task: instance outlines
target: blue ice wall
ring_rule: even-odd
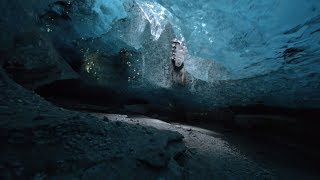
[[[259,1],[245,0],[241,1],[229,0],[201,1],[186,1],[182,0],[172,1],[160,0],[156,1],[144,0],[129,1],[129,0],[116,1],[108,0],[97,0],[94,5],[93,10],[99,15],[101,23],[94,31],[104,33],[110,30],[113,23],[122,18],[134,15],[128,14],[129,6],[137,5],[141,12],[134,13],[139,15],[135,25],[140,34],[144,30],[146,23],[150,23],[153,40],[157,40],[166,26],[169,22],[174,28],[176,36],[185,41],[187,45],[189,53],[193,56],[217,62],[221,64],[231,73],[229,79],[237,79],[266,74],[283,68],[285,64],[294,64],[301,61],[316,61],[319,54],[319,33],[320,3],[316,0],[281,0]],[[138,47],[137,39],[127,40],[128,44],[133,44]]]
[[[187,52],[185,64],[187,71],[191,74],[193,79],[188,91],[195,93],[197,97],[205,99],[213,105],[245,104],[257,102],[263,102],[270,105],[275,105],[297,107],[319,107],[320,97],[319,86],[320,58],[320,2],[316,0],[273,0],[265,1],[243,0],[221,0],[209,1],[205,0],[193,1],[178,0],[174,1],[164,0],[153,1],[149,0],[139,0],[133,1],[123,0],[122,3],[125,8],[117,8],[113,10],[129,19],[131,23],[124,25],[117,26],[116,30],[121,40],[142,53],[143,60],[151,64],[158,64],[168,59],[166,50],[159,53],[157,49],[171,43],[170,38],[159,40],[161,36],[172,36],[162,32],[169,25],[173,30],[174,36],[184,42],[187,48]],[[148,65],[143,68],[146,80],[160,87],[170,88],[163,65],[159,66]],[[107,6],[113,2],[106,0],[95,2],[94,12],[102,2]],[[197,85],[197,80],[207,82],[206,85]],[[147,47],[143,44],[154,44],[154,48]],[[111,15],[115,23],[119,16]],[[151,34],[148,36],[141,36],[145,33]],[[104,20],[106,15],[99,15]],[[111,33],[110,28],[104,29]],[[131,4],[130,9],[127,4]]]
[[[72,48],[83,56],[83,70],[87,75],[91,76],[100,84],[114,86],[118,75],[110,65],[110,56],[118,55],[124,48],[129,51],[127,82],[124,87],[133,88],[144,91],[148,88],[174,90],[172,97],[176,95],[184,99],[190,95],[200,103],[211,106],[245,105],[260,102],[270,105],[290,107],[320,107],[320,0],[270,0],[266,1],[248,0],[201,0],[195,1],[173,0],[82,0],[80,1],[70,1],[72,8],[69,14],[70,20],[61,22],[61,20],[49,21],[41,20],[40,29],[52,36],[54,41],[60,40],[57,46],[65,46]],[[30,3],[20,0],[16,2],[1,1],[1,9],[6,18],[1,18],[2,38],[1,50],[10,44],[9,38],[17,31],[26,31],[33,21],[35,26],[39,25],[39,16],[48,10],[48,6],[56,1],[50,0],[45,0],[40,3]],[[183,58],[187,82],[184,87],[177,88],[173,86],[170,71],[172,52],[172,39],[178,39],[183,47]],[[15,24],[23,24],[17,29]]]
[[[221,63],[231,71],[234,79],[254,76],[258,74],[265,74],[282,68],[285,63],[294,63],[300,61],[316,61],[319,56],[319,34],[320,2],[316,0],[273,0],[265,1],[243,0],[220,0],[208,1],[204,0],[194,1],[189,1],[179,0],[175,1],[159,0],[159,2],[183,22],[181,24],[183,31],[189,50],[193,55],[201,57],[205,59],[217,61]],[[303,52],[294,53],[294,57],[285,60],[282,58],[286,51],[291,48],[298,49],[302,48]],[[298,60],[290,60],[296,58]]]

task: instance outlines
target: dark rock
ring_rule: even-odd
[[[124,106],[125,110],[126,110],[130,112],[142,114],[146,114],[148,111],[147,107],[143,105],[126,105]]]
[[[46,117],[41,115],[36,116],[33,120],[38,121],[38,120],[42,120],[46,119]]]
[[[114,123],[118,126],[121,126],[122,124],[122,122],[118,121],[117,121]]]
[[[75,120],[80,119],[80,116],[78,115],[76,115],[69,118],[71,120]]]
[[[18,82],[22,85],[30,89],[34,89],[45,84],[47,84],[57,80],[68,79],[74,79],[79,77],[64,60],[60,56],[53,47],[48,37],[43,33],[35,30],[33,31],[21,33],[16,35],[15,40],[15,48],[11,49],[8,54],[9,54],[4,64],[4,68],[13,79]]]
[[[107,122],[111,121],[106,117],[105,118],[104,116],[103,121]]]
[[[157,151],[151,150],[148,151],[148,152],[139,158],[139,160],[147,165],[152,167],[155,168],[163,168],[167,167],[170,160],[170,156],[168,156],[168,154],[162,152],[158,153],[158,149]]]

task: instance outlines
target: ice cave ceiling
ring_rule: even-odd
[[[198,102],[207,103],[211,106],[238,105],[259,102],[274,105],[300,107],[320,107],[320,0],[270,0],[266,1],[248,0],[199,0],[195,1],[177,0],[104,0],[56,1],[52,0],[30,1],[19,0],[15,2],[7,0],[0,2],[3,17],[0,22],[2,27],[0,50],[6,49],[13,42],[9,40],[17,32],[38,28],[43,33],[49,35],[55,48],[65,60],[71,64],[76,60],[81,59],[81,72],[95,79],[98,83],[115,87],[121,78],[126,80],[129,87],[138,88],[140,93],[150,87],[178,90],[172,86],[172,76],[168,72],[170,68],[170,60],[173,56],[177,61],[183,61],[186,75],[173,78],[184,79],[186,85],[183,90],[179,89],[175,95],[189,93],[194,95]],[[115,68],[114,56],[120,54],[120,58],[125,59],[127,68],[125,75]],[[179,51],[172,52],[172,48],[177,48],[172,39],[176,39],[182,44],[178,46]]]
[[[174,27],[176,36],[185,40],[189,53],[193,56],[201,58],[204,60],[214,61],[224,66],[231,73],[228,78],[235,79],[255,76],[270,73],[286,66],[294,66],[300,63],[311,63],[318,60],[319,54],[320,38],[319,34],[320,24],[320,2],[316,0],[274,0],[264,1],[244,0],[240,1],[234,0],[215,0],[209,1],[205,0],[193,1],[178,0],[174,1],[168,0],[160,0],[156,1],[148,0],[137,0],[133,2],[130,0],[97,0],[93,9],[101,16],[102,25],[107,26],[111,28],[113,22],[119,19],[126,18],[133,14],[127,10],[135,4],[140,8],[141,12],[136,12],[142,16],[151,23],[151,32],[155,40],[157,40],[168,22]],[[145,24],[142,17],[135,17],[141,19],[137,20],[136,28],[141,32],[145,29]],[[134,38],[130,44],[138,44]],[[102,31],[109,30],[109,28],[102,27]]]
[[[167,25],[172,26],[175,37],[183,41],[187,49],[186,69],[194,78],[209,82],[223,81],[228,83],[219,85],[215,84],[204,88],[212,94],[214,101],[226,104],[261,101],[284,106],[295,106],[318,107],[320,98],[319,88],[320,56],[320,2],[316,0],[270,0],[266,1],[246,0],[214,0],[210,1],[204,0],[193,1],[177,0],[173,1],[169,0],[121,0],[96,0],[93,10],[100,16],[99,28],[104,34],[106,30],[116,32],[122,41],[131,46],[141,50],[141,52],[153,50],[143,46],[146,40],[145,31],[150,31],[153,41],[158,41],[158,46],[165,48],[166,41],[160,39]],[[163,87],[162,81],[150,74],[150,80]],[[116,23],[122,20],[130,20],[124,27]],[[194,91],[208,98],[200,88]],[[162,59],[166,59],[159,51],[153,54],[159,55]],[[147,61],[152,61],[155,57],[150,55]]]

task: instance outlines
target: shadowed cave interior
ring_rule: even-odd
[[[4,0],[0,2],[2,15],[0,19],[1,34],[0,39],[0,179],[145,179],[154,179],[319,179],[320,145],[319,141],[320,91],[320,3],[316,0],[271,0],[265,3],[249,0],[176,1],[160,0],[92,0],[66,1],[44,0],[40,1]]]

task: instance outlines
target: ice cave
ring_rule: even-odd
[[[320,0],[271,0],[265,1],[247,0],[66,0],[0,0],[0,107],[0,180],[23,179],[41,180],[48,179],[162,179],[319,179],[320,145],[318,133],[320,126]]]

